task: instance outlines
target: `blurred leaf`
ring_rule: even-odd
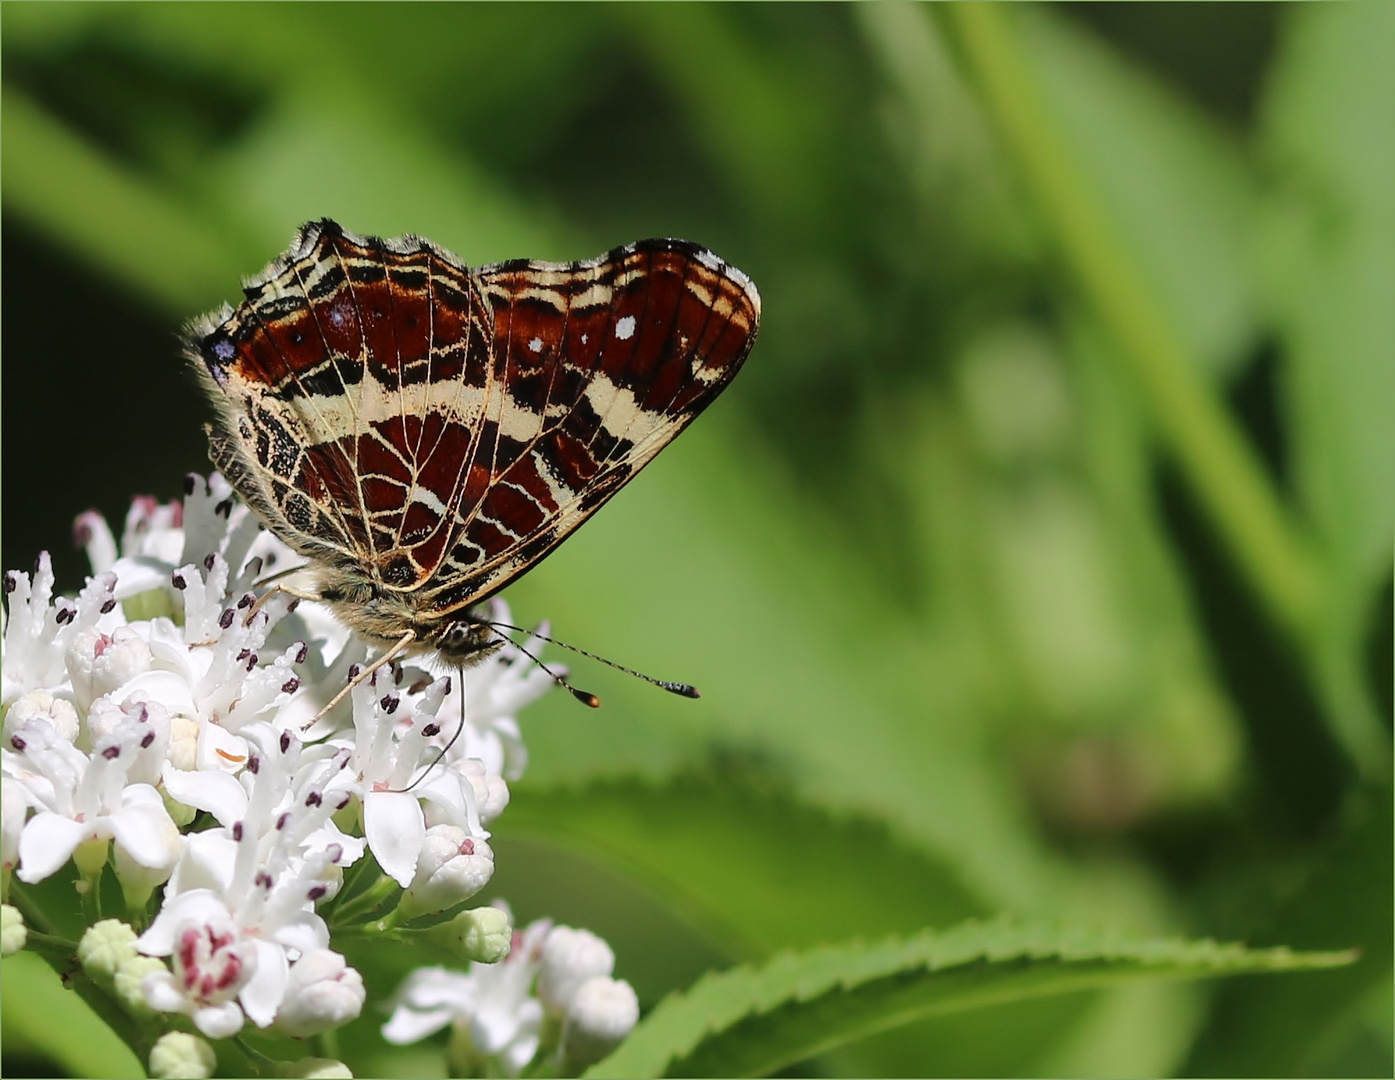
[[[767,759],[787,775],[797,797],[818,805],[882,817],[905,838],[948,860],[994,909],[1031,910],[1060,901],[1060,869],[1039,845],[1005,774],[986,754],[977,725],[964,722],[954,655],[933,648],[869,587],[864,568],[842,553],[815,509],[794,496],[756,443],[720,421],[714,409],[552,557],[509,591],[522,619],[546,612],[558,633],[650,671],[678,674],[703,689],[702,702],[675,701],[619,676],[598,687],[606,706],[585,724],[561,708],[541,709],[527,721],[534,779],[549,784],[628,769],[654,774],[702,757],[713,743]]]
[[[7,1052],[40,1055],[50,1058],[73,1076],[98,1078],[145,1077],[145,1070],[124,1042],[72,991],[64,987],[55,971],[32,952],[21,952],[6,958],[0,966],[0,995],[3,999],[3,1037]]]
[[[1237,945],[1169,940],[1126,942],[1038,927],[969,923],[950,931],[872,945],[854,944],[783,954],[760,968],[742,967],[704,977],[692,989],[665,1000],[611,1056],[588,1071],[586,1076],[762,1076],[846,1041],[929,1014],[973,1008],[1026,997],[1056,994],[1135,979],[1203,977],[1322,968],[1350,963],[1351,956],[1341,953],[1295,954],[1286,949],[1249,950]]]
[[[1363,1010],[1370,993],[1390,980],[1392,968],[1392,913],[1395,909],[1395,853],[1390,788],[1366,792],[1341,843],[1260,934],[1251,935],[1259,940],[1286,941],[1302,948],[1354,948],[1360,950],[1359,961],[1343,969],[1300,978],[1232,984],[1221,991],[1211,1013],[1209,1026],[1187,1066],[1186,1075],[1310,1076],[1315,1057],[1326,1050],[1329,1037]]]
[[[1281,336],[1286,377],[1281,386],[1298,495],[1319,539],[1330,574],[1326,619],[1314,634],[1322,656],[1325,703],[1348,742],[1363,741],[1388,756],[1389,748],[1360,672],[1361,644],[1374,608],[1373,591],[1388,579],[1395,518],[1395,469],[1389,405],[1395,398],[1395,263],[1395,202],[1389,193],[1395,189],[1395,69],[1384,46],[1395,33],[1395,8],[1377,3],[1290,9],[1281,51],[1264,104],[1263,151],[1276,179],[1267,204],[1259,270]]]
[[[4,194],[6,208],[20,212],[60,242],[129,287],[143,293],[166,312],[185,318],[227,292],[227,269],[254,258],[236,239],[221,234],[216,226],[184,204],[176,193],[161,191],[142,176],[133,175],[97,151],[18,92],[8,87],[3,96],[3,140],[0,146],[6,160]]]
[[[954,876],[953,870],[900,843],[881,824],[842,817],[796,802],[778,788],[744,783],[739,764],[733,772],[716,769],[710,777],[686,775],[661,786],[633,781],[610,781],[570,790],[541,790],[526,784],[517,785],[509,812],[495,829],[499,836],[532,835],[560,840],[570,852],[595,856],[648,884],[697,925],[706,927],[736,955],[755,959],[781,948],[841,940],[852,930],[868,934],[907,932],[926,926],[945,926],[986,911]]]
[[[1112,218],[1162,316],[1182,335],[1187,354],[1216,376],[1230,373],[1247,358],[1257,327],[1257,304],[1247,262],[1256,190],[1237,145],[1186,100],[1072,22],[1061,18],[1023,19],[1023,42],[1031,55],[1047,105],[1056,114],[1066,145],[1101,203],[1100,212]]]

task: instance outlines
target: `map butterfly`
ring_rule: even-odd
[[[471,611],[539,562],[686,427],[733,379],[753,345],[760,318],[760,297],[748,277],[704,248],[678,239],[651,239],[573,264],[518,260],[473,269],[422,237],[359,238],[327,219],[302,226],[290,250],[244,286],[245,302],[198,319],[189,330],[188,352],[218,411],[208,430],[212,460],[263,523],[313,565],[320,598],[361,635],[396,652],[433,651],[452,666],[465,667],[503,644],[497,629]]]

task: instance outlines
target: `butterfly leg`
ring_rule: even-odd
[[[346,683],[325,706],[321,708],[309,722],[303,726],[302,730],[307,730],[323,718],[358,685],[373,675],[376,670],[388,663],[416,640],[416,633],[409,629],[403,636],[373,661],[363,668]]]

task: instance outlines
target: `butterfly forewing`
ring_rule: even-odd
[[[247,302],[195,324],[191,350],[208,376],[221,420],[210,432],[214,460],[269,527],[300,552],[346,570],[384,590],[408,594],[417,612],[444,618],[487,597],[535,563],[582,522],[707,406],[739,370],[759,326],[759,297],[746,277],[702,248],[677,239],[645,241],[584,262],[560,265],[519,260],[471,271],[452,255],[419,238],[361,239],[326,221],[305,226],[292,249],[246,288]]]

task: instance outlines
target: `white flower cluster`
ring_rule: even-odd
[[[561,1075],[573,1075],[602,1058],[628,1034],[639,1018],[638,1000],[629,983],[612,978],[615,956],[605,941],[591,933],[539,920],[515,935],[508,957],[498,964],[473,963],[468,974],[437,967],[417,969],[406,979],[395,997],[393,1014],[383,1029],[384,1039],[395,1044],[412,1043],[449,1025],[451,1029],[450,1057],[457,1076],[517,1075],[540,1054]]]
[[[363,670],[368,650],[323,608],[276,591],[251,591],[260,575],[297,565],[295,554],[264,531],[219,475],[189,478],[182,504],[135,500],[119,544],[99,514],[84,514],[76,524],[95,571],[75,598],[55,597],[50,558],[41,554],[33,573],[4,576],[3,706],[3,887],[41,882],[74,860],[91,927],[78,953],[89,973],[133,1009],[184,1014],[210,1039],[233,1036],[249,1021],[300,1038],[357,1018],[366,999],[363,980],[330,945],[329,928],[319,909],[345,891],[339,911],[379,912],[401,886],[400,900],[380,927],[457,907],[489,882],[494,866],[487,825],[508,805],[508,786],[527,762],[515,715],[553,685],[521,648],[506,645],[462,679],[395,663],[358,682],[346,701],[325,712],[333,694]],[[509,980],[529,965],[534,939],[525,934],[518,957],[453,978],[475,980],[477,1008],[520,1011]],[[469,956],[501,956],[509,928],[465,915],[439,929]],[[98,922],[100,877],[111,863],[137,932],[113,920]],[[345,886],[345,872],[368,848],[386,877],[360,890]],[[6,903],[6,953],[26,941],[19,912]],[[503,1058],[515,1072],[525,1064],[514,1038]],[[185,1044],[174,1038],[160,1044],[166,1057]],[[496,619],[510,621],[506,606],[496,600]]]

